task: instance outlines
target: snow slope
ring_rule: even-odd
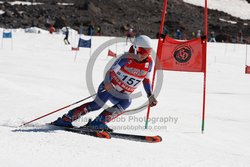
[[[218,43],[208,43],[207,81],[207,96],[205,133],[201,134],[202,87],[203,73],[191,73],[163,71],[163,84],[158,98],[159,103],[151,112],[148,131],[143,129],[146,110],[132,115],[124,115],[111,122],[110,126],[126,133],[161,135],[163,139],[162,143],[154,144],[141,143],[114,139],[108,140],[79,135],[59,130],[51,130],[42,125],[54,120],[69,110],[66,109],[33,123],[27,127],[19,128],[18,126],[25,122],[77,101],[90,95],[87,85],[91,73],[86,69],[90,59],[90,49],[81,49],[77,56],[70,46],[65,46],[63,42],[64,35],[58,34],[50,34],[43,32],[39,34],[25,33],[21,30],[15,30],[13,34],[13,49],[11,49],[11,39],[3,39],[3,46],[0,51],[0,164],[11,167],[22,166],[34,166],[38,167],[51,166],[70,167],[85,166],[127,166],[143,166],[147,167],[154,166],[161,167],[172,166],[176,167],[197,166],[209,167],[216,166],[247,167],[250,163],[250,134],[250,102],[250,76],[244,73],[246,50],[246,45],[241,45]],[[93,85],[95,90],[102,79],[107,65],[111,63],[114,59],[107,57],[107,48],[121,53],[130,47],[124,43],[118,43],[106,48],[98,57],[93,68]],[[92,53],[104,42],[113,38],[107,37],[93,37]],[[141,85],[137,93],[142,93],[141,98],[136,98],[130,108],[134,108],[145,102],[146,98]],[[96,111],[79,120],[74,124],[79,126],[85,123],[88,118],[93,118],[101,111]],[[71,31],[70,40],[74,47],[78,38],[75,33]],[[155,39],[154,44],[156,50],[157,41]]]
[[[245,0],[208,0],[208,8],[211,9],[222,11],[231,15],[235,17],[238,17],[245,20],[249,20],[250,18],[250,12],[249,7],[250,9],[250,4]],[[204,0],[183,0],[184,2],[192,4],[197,6],[201,6],[204,7]]]

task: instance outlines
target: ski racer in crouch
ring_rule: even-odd
[[[72,122],[76,120],[82,116],[92,111],[98,110],[109,100],[114,105],[106,109],[102,112],[92,121],[87,124],[86,127],[99,130],[113,131],[106,124],[123,113],[131,104],[131,99],[130,95],[140,84],[142,82],[148,98],[149,106],[153,107],[157,104],[157,100],[152,93],[150,79],[150,74],[152,70],[153,62],[151,55],[152,48],[151,39],[147,36],[141,35],[136,37],[134,42],[129,51],[124,53],[121,57],[119,57],[106,74],[104,81],[99,85],[98,91],[95,99],[91,102],[86,103],[69,111],[64,115],[51,123],[57,126],[73,127]]]

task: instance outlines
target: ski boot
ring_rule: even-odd
[[[84,127],[88,127],[87,128],[96,130],[101,131],[113,132],[113,129],[109,128],[105,123],[99,121],[93,120],[95,121],[92,121],[84,126]]]
[[[55,121],[50,124],[57,126],[66,127],[72,128],[73,126],[71,120],[64,115],[62,118],[60,117]]]
[[[107,111],[105,109],[100,115],[96,117],[93,121],[89,120],[89,121],[84,127],[91,129],[99,130],[102,131],[113,132],[113,129],[109,128],[106,124],[108,122],[109,122],[107,118],[110,114],[111,115],[113,114]]]

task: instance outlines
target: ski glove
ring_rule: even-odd
[[[108,83],[104,85],[105,90],[108,91],[109,91],[114,88],[112,84],[113,83]]]
[[[155,95],[152,95],[148,97],[149,103],[150,108],[151,107],[156,106],[158,102],[154,96]]]

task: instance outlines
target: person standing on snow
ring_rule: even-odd
[[[196,37],[198,38],[201,37],[201,30],[198,30],[197,33]]]
[[[123,113],[130,105],[132,100],[130,95],[140,84],[142,82],[148,98],[149,102],[149,106],[153,107],[158,103],[152,92],[151,87],[150,78],[150,74],[152,70],[153,62],[151,55],[152,47],[151,40],[148,36],[140,35],[135,40],[129,51],[125,53],[119,58],[116,61],[108,71],[103,82],[99,86],[96,98],[91,102],[86,103],[67,112],[68,113],[59,118],[51,124],[59,126],[69,127],[73,127],[72,122],[76,120],[82,116],[92,111],[99,110],[109,99],[114,105],[106,109],[96,117],[93,121],[88,123],[86,126],[93,129],[102,130],[113,131],[106,124]]]
[[[210,34],[210,38],[209,42],[216,42],[215,35],[214,31],[213,30]]]
[[[94,35],[94,27],[91,23],[88,27],[87,31],[87,35],[92,36]]]
[[[175,34],[175,38],[179,40],[183,39],[182,38],[182,31],[181,33],[180,29],[177,29]]]
[[[49,29],[49,33],[52,34],[53,34],[54,31],[55,33],[55,29],[53,25],[52,23]]]
[[[132,37],[133,39],[135,35],[133,29],[134,28],[130,28],[126,35],[127,36],[126,39],[126,46],[129,39],[132,44],[133,42],[132,41]]]
[[[101,26],[97,26],[96,29],[98,37],[99,36],[101,35]]]

